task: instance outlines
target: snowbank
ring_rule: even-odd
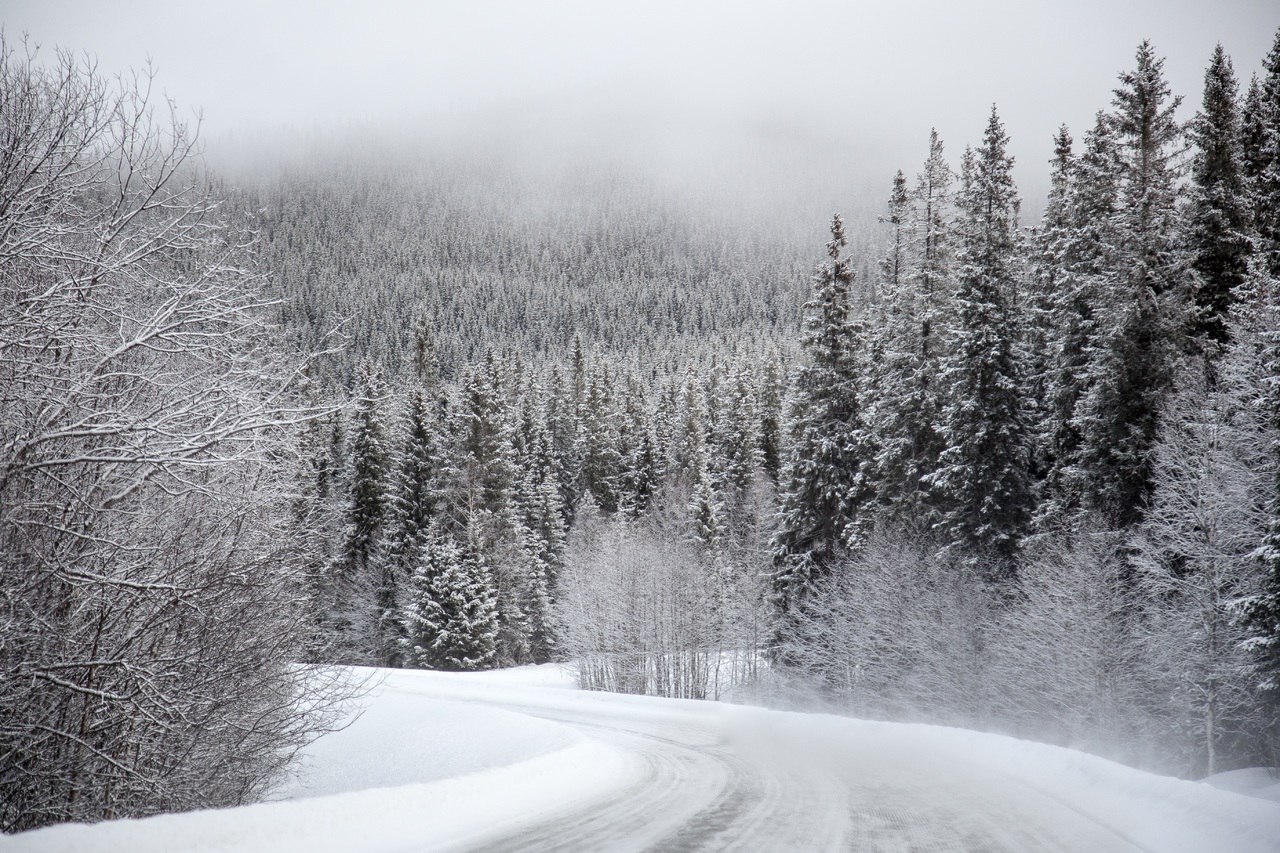
[[[446,849],[464,842],[471,844],[488,833],[496,837],[517,829],[524,823],[594,799],[635,772],[628,757],[603,745],[586,741],[541,757],[494,769],[429,783],[374,789],[307,799],[87,825],[58,826],[1,839],[0,850],[28,853],[170,853],[185,850],[219,853],[250,851],[297,851],[301,853],[345,853],[362,850]]]
[[[321,738],[302,751],[293,779],[286,780],[269,799],[280,800],[329,795],[375,788],[430,782],[513,764],[580,743],[582,737],[570,728],[525,715],[465,702],[426,698],[422,689],[436,682],[434,673],[396,672],[383,679],[363,701],[360,716],[343,729]],[[553,686],[566,680],[557,667],[527,667],[482,676],[489,685]],[[444,684],[453,683],[445,675]]]
[[[1249,768],[1221,773],[1207,778],[1201,782],[1219,789],[1280,803],[1280,773],[1276,769],[1260,768]]]
[[[587,740],[570,727],[460,699],[430,696],[432,686],[466,684],[468,678],[431,673],[393,672],[363,700],[363,713],[348,728],[321,738],[307,749],[295,776],[274,794],[278,801],[237,808],[157,816],[145,819],[57,826],[0,839],[0,851],[19,853],[137,853],[281,851],[348,853],[368,849],[441,849],[515,831],[522,824],[604,798],[636,777],[636,759],[604,743]],[[479,676],[487,690],[558,687],[573,684],[572,676],[555,667],[529,667]]]

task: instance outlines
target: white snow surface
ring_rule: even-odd
[[[237,808],[49,828],[0,838],[0,851],[281,851],[758,849],[763,850],[1128,850],[1242,853],[1280,850],[1280,804],[1235,792],[1264,787],[1253,770],[1221,775],[1207,784],[1157,776],[1075,751],[994,735],[936,726],[885,723],[720,704],[581,692],[573,688],[572,673],[548,665],[472,675],[391,671],[363,701],[364,713],[344,730],[324,736],[307,750],[296,777],[279,787],[275,801]]]
[[[1280,803],[1280,769],[1256,768],[1249,768],[1218,773],[1201,781],[1217,788]]]

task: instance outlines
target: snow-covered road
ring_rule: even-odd
[[[505,851],[546,850],[838,850],[1127,851],[1148,849],[1124,827],[1108,820],[1109,814],[1089,814],[1065,798],[941,749],[917,746],[909,732],[932,728],[887,726],[813,715],[785,714],[715,704],[549,691],[487,695],[485,690],[452,690],[449,695],[563,724],[630,757],[636,766],[625,785],[522,826],[501,838],[477,839],[477,848]]]
[[[553,666],[477,675],[392,671],[366,701],[366,712],[355,724],[312,745],[298,779],[280,790],[281,801],[234,809],[51,829],[0,839],[0,851],[351,850],[880,850],[1083,851],[1144,850],[1248,853],[1280,850],[1280,805],[1192,783],[1144,773],[1078,752],[958,729],[882,723],[718,704],[579,692]]]

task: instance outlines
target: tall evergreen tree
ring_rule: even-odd
[[[619,508],[633,518],[645,512],[656,489],[660,474],[647,399],[639,379],[632,375],[627,381],[618,424],[618,442],[619,470],[617,480]]]
[[[431,400],[423,389],[415,389],[409,393],[404,414],[403,442],[396,475],[395,489],[389,503],[390,515],[403,543],[413,543],[425,531],[435,517],[442,498],[439,473],[443,451],[439,434],[440,407]]]
[[[1274,276],[1280,276],[1280,30],[1278,30],[1272,48],[1264,59],[1262,79],[1255,86],[1251,86],[1246,103],[1245,144],[1245,168],[1257,240],[1256,248],[1266,260],[1268,272]]]
[[[945,159],[943,144],[936,130],[931,130],[929,155],[919,176],[912,198],[913,210],[912,239],[915,245],[916,260],[913,275],[922,306],[933,310],[921,310],[921,345],[923,358],[927,361],[934,353],[935,313],[949,284],[949,268],[952,255],[949,222],[953,204],[952,193],[954,174]]]
[[[1053,229],[1055,238],[1041,255],[1043,292],[1049,341],[1046,373],[1042,381],[1041,421],[1038,430],[1044,470],[1036,527],[1049,530],[1084,506],[1086,468],[1081,461],[1084,426],[1076,413],[1088,388],[1091,360],[1103,352],[1100,327],[1114,313],[1117,297],[1118,217],[1121,164],[1114,131],[1105,113],[1098,113],[1094,128],[1085,135],[1082,153],[1073,164],[1064,202],[1066,223]]]
[[[428,316],[423,315],[418,318],[414,327],[413,367],[415,380],[430,392],[434,391],[440,380],[439,359],[435,339]]]
[[[601,362],[592,370],[581,409],[580,430],[582,468],[581,473],[581,491],[590,492],[601,510],[609,514],[617,511],[619,498],[619,478],[622,467],[622,457],[619,451],[618,428],[618,416],[612,380],[607,369]]]
[[[785,378],[783,369],[775,353],[765,360],[759,388],[759,425],[761,464],[773,483],[777,484],[781,465],[783,431],[782,422]]]
[[[571,525],[579,494],[577,488],[581,476],[582,461],[581,457],[580,424],[577,414],[577,407],[573,397],[571,380],[566,377],[559,364],[552,364],[543,419],[546,425],[555,472],[566,514],[566,523]]]
[[[451,522],[449,531],[475,560],[481,563],[497,594],[498,641],[498,661],[506,665],[524,660],[527,650],[528,627],[520,602],[527,585],[529,559],[518,506],[521,473],[516,462],[514,418],[499,359],[490,351],[480,364],[467,371],[455,411],[455,473],[452,487],[446,491],[447,516]]]
[[[667,481],[673,476],[672,463],[675,457],[677,438],[677,425],[680,407],[680,389],[678,379],[674,376],[668,376],[656,391],[657,398],[653,408],[653,438],[656,470],[661,472],[660,480]]]
[[[709,398],[704,378],[691,366],[686,369],[679,391],[679,398],[676,404],[677,415],[673,430],[666,467],[671,474],[671,481],[687,485],[697,464],[695,449],[706,441],[709,417],[707,406]]]
[[[1206,72],[1202,107],[1190,126],[1190,135],[1196,147],[1192,168],[1192,189],[1188,240],[1198,278],[1195,294],[1195,312],[1191,332],[1220,346],[1226,343],[1226,320],[1237,291],[1247,272],[1251,225],[1241,168],[1240,125],[1238,111],[1238,89],[1231,62],[1218,44]]]
[[[422,388],[410,392],[406,405],[400,453],[387,501],[383,541],[380,550],[380,557],[396,591],[400,590],[413,572],[419,547],[442,502],[441,485],[442,451],[438,434],[438,412],[432,411],[431,402]],[[401,644],[387,637],[388,663],[393,663],[402,650]],[[399,622],[394,617],[386,629],[393,633],[399,629]],[[399,603],[387,601],[388,611],[394,613]]]
[[[905,176],[900,169],[894,176],[886,213],[880,217],[880,222],[888,225],[890,230],[887,252],[880,262],[880,287],[885,296],[898,293],[904,286],[908,271],[911,201]]]
[[[349,450],[350,460],[349,490],[344,547],[339,566],[335,592],[339,599],[334,605],[346,615],[339,619],[345,658],[365,660],[369,654],[381,663],[387,661],[393,652],[384,643],[387,618],[394,618],[396,595],[395,577],[379,549],[386,519],[389,463],[382,409],[386,394],[385,385],[377,367],[367,362],[362,369]]]
[[[816,581],[828,573],[851,533],[867,522],[866,513],[874,495],[870,473],[874,457],[861,408],[862,380],[855,372],[855,354],[860,342],[854,339],[851,298],[853,274],[843,252],[846,242],[843,223],[838,215],[833,218],[827,260],[814,277],[815,296],[807,304],[803,343],[806,362],[797,369],[789,405],[789,439],[782,483],[783,492],[779,529],[774,540],[775,564],[773,583],[776,607],[784,614],[802,602]]]
[[[1082,438],[1078,457],[1079,481],[1088,508],[1095,510],[1111,523],[1126,527],[1138,521],[1151,489],[1151,454],[1163,402],[1169,392],[1186,325],[1188,292],[1187,264],[1177,245],[1177,184],[1182,130],[1174,116],[1181,99],[1171,97],[1163,75],[1163,64],[1147,41],[1137,51],[1137,69],[1121,74],[1110,119],[1120,151],[1120,195],[1115,217],[1115,267],[1119,274],[1111,295],[1102,297],[1110,315],[1089,361],[1083,395],[1073,417]]]
[[[1255,262],[1242,294],[1243,305],[1234,333],[1233,347],[1224,370],[1228,379],[1253,390],[1254,398],[1252,409],[1260,414],[1266,429],[1263,443],[1270,469],[1268,488],[1264,501],[1268,520],[1265,532],[1252,555],[1259,566],[1261,589],[1242,603],[1241,611],[1247,636],[1246,649],[1252,660],[1252,681],[1263,703],[1262,718],[1269,723],[1265,732],[1272,755],[1280,751],[1280,279],[1269,273],[1261,260]],[[1230,375],[1234,366],[1243,376]]]
[[[897,269],[897,276],[882,278],[886,288],[885,318],[875,344],[877,354],[876,385],[877,397],[872,416],[879,447],[875,472],[880,498],[894,522],[921,529],[933,526],[935,506],[927,479],[935,472],[942,445],[937,430],[941,389],[938,383],[939,361],[943,351],[941,340],[952,256],[950,224],[953,202],[953,172],[944,157],[943,144],[936,131],[931,131],[929,154],[909,199],[906,267]],[[889,204],[890,222],[903,202],[896,180]]]
[[[1256,233],[1262,212],[1257,208],[1260,196],[1257,191],[1259,178],[1266,165],[1266,139],[1268,111],[1263,101],[1262,86],[1258,76],[1254,73],[1242,101],[1240,111],[1240,159],[1242,180],[1245,186],[1246,202],[1251,218],[1251,223]]]
[[[1029,359],[1028,372],[1033,401],[1043,400],[1056,328],[1055,303],[1063,283],[1066,249],[1073,226],[1070,207],[1071,193],[1076,176],[1077,166],[1073,148],[1074,141],[1066,125],[1061,125],[1053,138],[1054,152],[1050,163],[1050,186],[1042,219],[1029,246],[1029,275],[1025,277],[1026,294],[1020,306],[1024,315]]]
[[[1132,256],[1127,258],[1132,287],[1144,286],[1158,296],[1179,288],[1177,259],[1171,256],[1177,232],[1176,225],[1177,182],[1182,172],[1180,158],[1183,129],[1175,116],[1183,98],[1171,94],[1163,73],[1164,59],[1157,58],[1150,42],[1144,41],[1136,52],[1136,69],[1120,74],[1120,86],[1114,90],[1113,109],[1110,118],[1115,128],[1124,163],[1121,217]]]
[[[1059,307],[1069,278],[1066,272],[1066,249],[1071,232],[1070,196],[1077,168],[1072,136],[1064,124],[1054,136],[1054,155],[1050,162],[1050,187],[1042,220],[1031,245],[1030,270],[1025,280],[1027,293],[1023,301],[1023,333],[1027,362],[1029,418],[1034,433],[1032,468],[1038,481],[1045,481],[1056,462],[1052,439],[1057,427],[1051,392],[1057,346],[1064,316]]]
[[[551,660],[557,649],[556,632],[552,616],[557,581],[563,565],[566,536],[565,514],[548,435],[541,427],[535,436],[533,454],[521,488],[522,526],[527,557],[523,591],[519,603],[528,625],[528,655],[533,662],[542,663]]]
[[[1030,458],[1022,381],[1015,353],[1015,328],[1008,301],[1017,277],[1017,217],[1019,206],[1012,174],[1013,159],[1007,152],[1008,138],[993,106],[981,148],[966,153],[956,229],[961,244],[957,255],[956,322],[949,351],[943,362],[942,378],[948,389],[940,430],[945,444],[932,482],[942,498],[943,514],[941,526],[949,542],[975,558],[996,560],[1001,571],[1008,571],[1031,512]]]
[[[708,449],[706,441],[699,441],[693,451],[694,464],[692,472],[691,493],[688,510],[693,537],[705,554],[713,557],[718,553],[725,536],[725,511],[716,488],[708,462]]]
[[[759,432],[760,421],[755,386],[749,367],[745,362],[740,362],[733,372],[727,384],[726,416],[717,436],[717,451],[724,489],[730,502],[734,504],[741,503],[763,461]]]
[[[387,499],[387,475],[389,462],[382,420],[382,407],[386,394],[385,384],[375,367],[367,364],[364,368],[356,401],[350,451],[350,496],[344,570],[351,575],[359,574],[368,564],[384,521]]]

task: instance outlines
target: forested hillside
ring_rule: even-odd
[[[689,697],[800,690],[866,715],[941,721],[1027,733],[1191,775],[1258,760],[1273,747],[1276,569],[1271,542],[1277,506],[1276,176],[1280,171],[1280,47],[1244,90],[1221,49],[1210,59],[1200,110],[1184,122],[1155,48],[1144,42],[1093,125],[1052,139],[1050,195],[1040,222],[1022,222],[1006,132],[995,107],[969,145],[922,139],[922,165],[888,179],[876,214],[833,220],[825,259],[807,286],[800,272],[817,254],[787,223],[701,214],[614,176],[583,174],[551,191],[498,170],[356,168],[284,174],[258,184],[263,252],[284,298],[284,322],[309,346],[346,340],[314,378],[319,401],[351,394],[350,409],[310,428],[298,516],[309,537],[315,595],[327,603],[315,629],[314,659],[464,669],[573,657],[588,686]]]
[[[315,166],[246,180],[243,205],[261,217],[262,257],[285,301],[283,319],[309,347],[322,348],[336,330],[345,338],[344,354],[322,367],[325,384],[353,388],[361,359],[371,358],[396,380],[410,376],[415,323],[421,318],[430,324],[442,375],[452,381],[489,349],[521,354],[539,363],[567,360],[575,341],[616,361],[665,368],[737,350],[791,349],[806,293],[805,278],[818,254],[791,211],[700,202],[651,185],[633,171],[589,164],[574,172],[534,173],[496,159],[413,152],[392,147],[385,155],[367,158],[342,149],[328,151]],[[860,212],[860,244],[875,243],[876,204],[866,199]]]

